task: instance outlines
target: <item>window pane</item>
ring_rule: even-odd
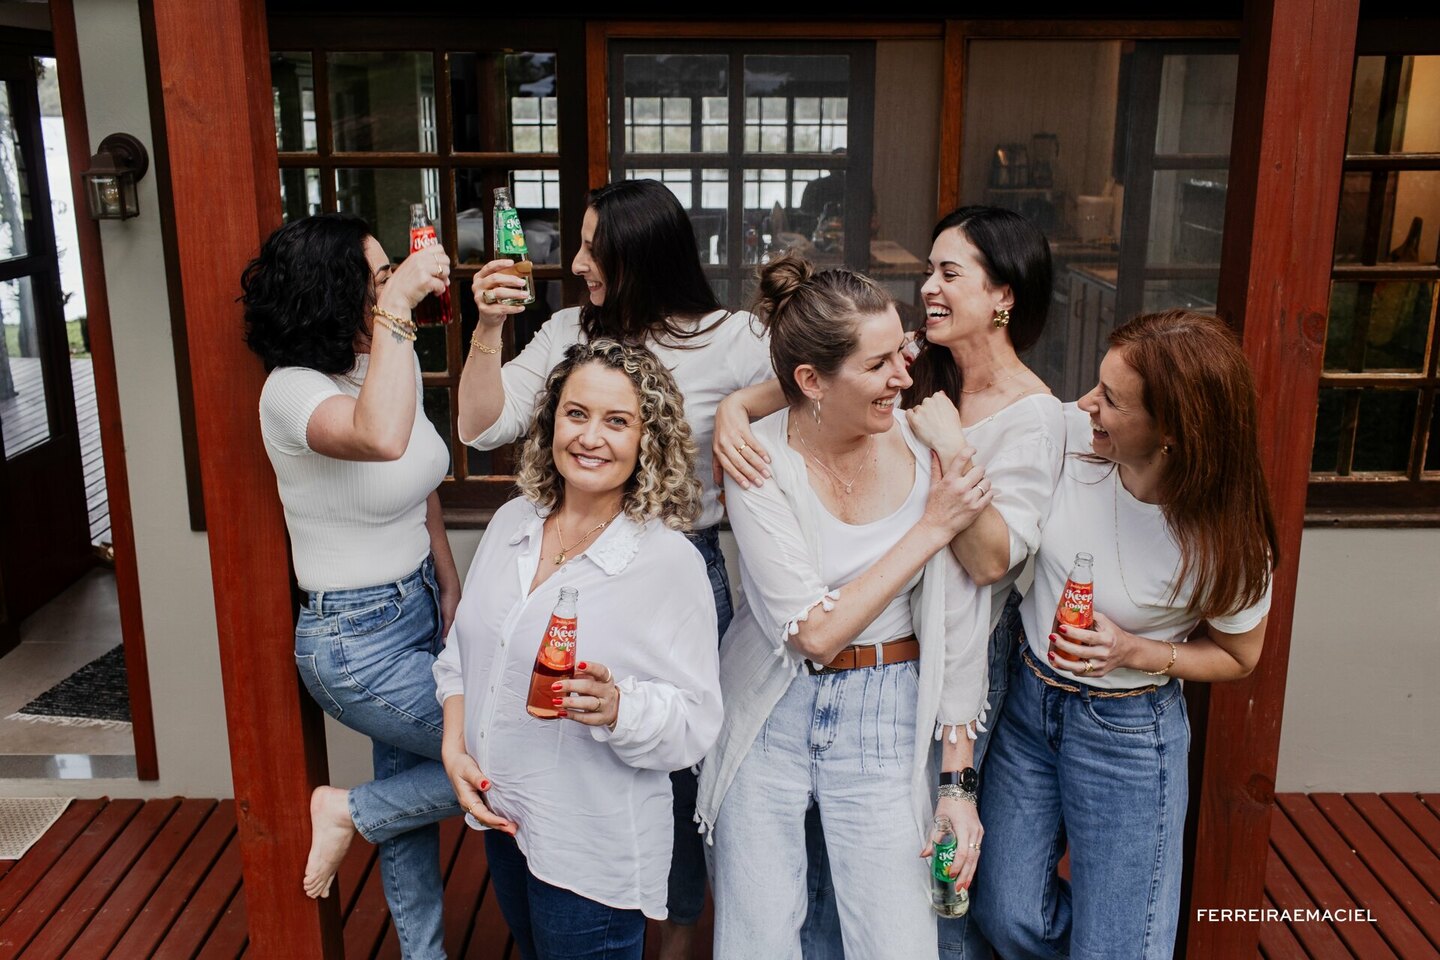
[[[282,218],[285,222],[321,212],[322,204],[320,185],[320,172],[318,168],[283,168],[279,171],[282,208]]]
[[[698,139],[702,150],[724,152],[728,143],[728,102],[729,58],[723,55],[626,54],[623,60],[623,94],[627,105],[624,140],[627,152],[692,152]]]
[[[556,54],[550,52],[486,53],[456,52],[448,54],[451,79],[454,150],[461,152],[502,152],[557,153],[559,148]]]
[[[1147,263],[1154,265],[1175,264],[1213,265],[1219,267],[1228,174],[1225,170],[1199,171],[1162,170],[1155,173],[1152,199]]]
[[[1311,472],[1334,474],[1338,471],[1338,460],[1345,396],[1356,392],[1323,388],[1319,389]]]
[[[328,60],[333,148],[337,151],[370,152],[416,152],[433,153],[437,150],[433,61],[431,53],[379,52],[373,53],[331,53]]]
[[[270,60],[275,124],[278,150],[314,152],[317,148],[314,78],[312,55],[307,52],[293,53],[273,52]]]
[[[42,350],[39,327],[41,322],[32,293],[31,277],[0,283],[0,328],[3,332],[3,344],[0,349],[0,430],[3,434],[7,460],[43,443],[50,438],[48,393],[42,368]]]
[[[1440,471],[1440,394],[1437,394],[1434,399],[1428,430],[1428,441],[1423,469],[1428,472]]]
[[[1345,282],[1335,281],[1332,289],[1323,368],[1334,371],[1421,371],[1425,361],[1436,283],[1414,281]]]
[[[1352,472],[1374,472],[1403,473],[1408,468],[1418,395],[1415,390],[1367,390],[1360,392]]]
[[[1179,279],[1147,280],[1144,285],[1143,312],[1157,312],[1174,308],[1185,309],[1208,314],[1215,314],[1218,280],[1211,278],[1184,278]]]
[[[393,262],[403,260],[409,250],[410,204],[423,202],[436,224],[440,242],[448,246],[451,241],[444,233],[444,225],[439,222],[439,171],[434,169],[356,169],[342,168],[336,170],[337,210],[360,216],[371,225],[375,236]]]
[[[421,371],[431,373],[443,373],[447,371],[446,338],[447,325],[433,325],[418,326],[416,330],[417,338],[414,344]],[[454,294],[454,287],[452,283],[452,298]]]
[[[23,158],[18,146],[18,135],[12,119],[9,82],[0,81],[0,260],[26,254],[31,215],[27,181]]]
[[[1440,86],[1440,56],[1362,56],[1356,58],[1347,146],[1347,153],[1397,153],[1440,152],[1440,123],[1436,122],[1433,110],[1437,90]]]
[[[796,152],[827,152],[845,147],[850,89],[850,64],[848,56],[760,56],[745,56],[746,135],[745,146],[747,152],[775,153]]]
[[[447,387],[425,387],[422,392],[424,412],[426,416],[434,426],[441,438],[445,440],[448,451],[452,434],[450,413],[451,407],[451,389]],[[447,477],[454,471],[447,467]],[[450,459],[447,455],[447,464]]]
[[[1199,55],[1170,55],[1163,57],[1155,154],[1229,154],[1239,56],[1203,54]]]
[[[493,256],[493,239],[490,235],[493,218],[494,189],[502,187],[510,188],[512,199],[520,215],[530,259],[536,264],[558,264],[560,260],[560,174],[558,170],[531,170],[467,169],[455,169],[458,242],[456,252],[460,262],[485,262]]]
[[[1435,263],[1440,256],[1440,171],[1405,171],[1397,173],[1377,172],[1352,172],[1344,175],[1337,229],[1335,259],[1337,263]]]

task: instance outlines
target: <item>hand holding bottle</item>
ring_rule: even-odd
[[[518,265],[516,261],[509,259],[496,259],[485,264],[474,278],[472,289],[481,325],[498,326],[503,323],[506,317],[524,312],[526,306],[522,302],[528,294],[527,282],[514,270]]]

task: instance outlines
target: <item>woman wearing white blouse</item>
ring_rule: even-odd
[[[523,494],[497,511],[476,554],[449,643],[434,668],[445,719],[444,762],[470,825],[489,830],[485,843],[494,891],[525,960],[640,957],[646,917],[664,920],[673,833],[669,772],[694,765],[712,745],[721,722],[714,604],[703,560],[680,532],[700,509],[700,487],[693,474],[694,445],[673,377],[649,351],[601,339],[572,346],[547,380],[523,454],[518,484]],[[525,709],[537,646],[562,587],[578,590],[577,675],[553,686],[559,720],[536,720]]]
[[[901,351],[905,337],[892,302],[871,280],[841,269],[816,273],[800,258],[786,255],[761,272],[761,312],[770,330],[772,361],[790,406],[755,425],[756,435],[772,453],[773,480],[746,488],[727,480],[727,504],[740,551],[743,600],[721,650],[726,723],[702,770],[697,812],[712,842],[716,916],[715,956],[721,960],[799,956],[805,908],[805,814],[818,803],[832,870],[844,950],[853,957],[936,957],[936,924],[928,899],[927,838],[933,809],[932,738],[943,737],[946,770],[969,765],[972,736],[983,715],[987,626],[980,591],[952,557],[953,540],[989,507],[990,487],[981,470],[943,470],[895,411],[900,392],[910,383]],[[979,855],[981,829],[974,805],[958,795],[938,801],[960,838],[953,876],[966,883]]]

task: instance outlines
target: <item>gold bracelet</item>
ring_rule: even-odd
[[[483,354],[494,355],[501,353],[500,348],[491,346],[480,341],[480,334],[482,329],[478,324],[472,334],[470,342],[470,349],[473,351],[477,350]]]
[[[415,322],[411,319],[402,318],[397,315],[377,306],[372,308],[373,314],[377,317],[383,317],[402,329],[407,329],[413,332],[416,327]]]
[[[374,318],[375,323],[388,329],[398,342],[402,340],[416,341],[418,335],[412,330],[407,330],[393,324],[383,315],[377,312]]]
[[[1167,641],[1171,649],[1171,654],[1169,662],[1165,667],[1158,671],[1141,671],[1150,676],[1168,676],[1168,672],[1174,665],[1176,661],[1178,650],[1177,644]]]

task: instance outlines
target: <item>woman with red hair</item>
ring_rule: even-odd
[[[1177,679],[1216,682],[1248,676],[1259,658],[1267,619],[1272,569],[1278,558],[1273,519],[1258,449],[1256,396],[1251,371],[1232,331],[1215,318],[1177,310],[1140,316],[1113,332],[1097,386],[1068,409],[1068,455],[1036,553],[1035,584],[1021,603],[1022,636],[1010,668],[1008,696],[991,739],[980,800],[987,852],[979,861],[974,915],[990,943],[1009,960],[1067,957],[1170,958],[1178,919],[1187,788],[1188,718]],[[1051,625],[1069,570],[1080,552],[1094,558],[1094,629]],[[1069,847],[1070,882],[1059,879],[1054,868]]]

